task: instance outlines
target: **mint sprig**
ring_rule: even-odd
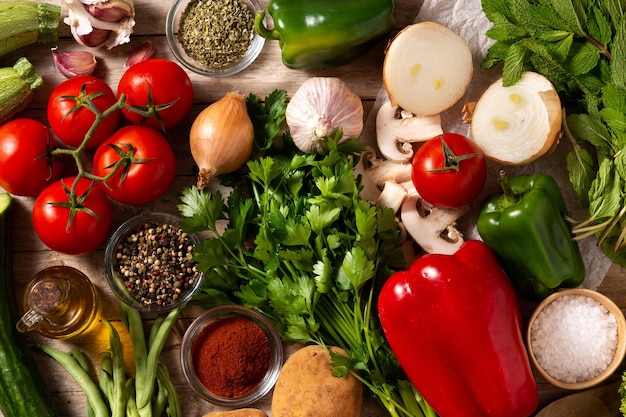
[[[621,2],[610,0],[512,0],[481,0],[486,17],[495,25],[485,33],[495,41],[481,65],[486,69],[501,65],[504,85],[513,85],[519,80],[523,71],[533,71],[543,74],[554,84],[568,113],[564,125],[565,135],[575,145],[566,160],[570,180],[583,205],[588,208],[589,217],[575,223],[573,230],[579,240],[595,234],[598,238],[606,254],[615,261],[626,266],[626,221],[626,10]]]

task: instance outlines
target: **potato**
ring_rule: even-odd
[[[264,411],[258,409],[252,408],[244,408],[228,411],[217,411],[206,414],[202,417],[268,417]]]
[[[316,345],[310,345],[297,351],[287,359],[283,366],[274,389],[271,407],[272,417],[356,417],[360,415],[363,397],[363,385],[352,374],[346,378],[333,376],[330,361],[330,356],[324,347]],[[345,351],[336,347],[330,347],[332,351],[346,355]]]

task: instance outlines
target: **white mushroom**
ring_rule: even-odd
[[[522,165],[549,154],[556,148],[561,136],[562,113],[560,99],[553,84],[543,75],[533,72],[524,72],[520,80],[512,86],[503,86],[502,78],[489,86],[479,99],[472,114],[471,131],[473,139],[488,157],[500,163],[508,165]]]
[[[378,199],[386,182],[390,182],[403,183],[411,180],[411,170],[412,168],[410,163],[399,163],[377,158],[375,150],[371,147],[367,147],[361,154],[361,158],[355,169],[355,175],[362,175],[362,182],[363,188],[360,194],[361,198],[366,199],[375,204]]]
[[[401,207],[400,219],[407,231],[419,246],[428,253],[453,254],[458,250],[464,241],[463,235],[456,227],[457,220],[470,211],[470,207],[466,206],[452,209],[447,209],[434,206],[427,206],[423,199],[418,196],[413,196],[405,199]]]
[[[399,210],[403,202],[408,195],[406,188],[399,184],[394,181],[386,181],[383,186],[382,191],[377,201],[376,200],[376,205],[382,208],[390,208],[394,210],[394,213]]]
[[[392,105],[390,101],[385,101],[378,110],[376,118],[376,135],[378,148],[383,156],[388,160],[401,163],[410,161],[414,152],[412,143],[425,141],[443,133],[441,125],[441,118],[439,114],[428,116],[417,116],[397,106]]]

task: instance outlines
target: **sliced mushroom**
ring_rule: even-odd
[[[457,220],[470,211],[470,207],[466,206],[452,209],[448,209],[427,205],[422,198],[418,196],[406,198],[401,207],[400,219],[407,231],[419,246],[428,253],[453,254],[458,250],[464,241],[463,235],[456,227]]]
[[[375,203],[378,199],[385,183],[390,181],[398,183],[403,183],[411,179],[411,163],[399,163],[377,158],[375,150],[368,146],[361,154],[360,160],[358,164],[355,168],[355,174],[362,176],[362,182],[363,188],[360,194],[361,198],[366,199]]]
[[[441,118],[439,114],[428,116],[417,116],[397,106],[392,105],[390,101],[387,101],[382,104],[377,113],[376,120],[376,136],[378,148],[383,156],[388,160],[401,163],[409,161],[412,157],[414,152],[412,143],[425,141],[443,133],[441,125]]]
[[[393,181],[385,181],[382,191],[377,201],[376,200],[376,205],[382,208],[390,208],[394,210],[394,212],[398,212],[403,202],[408,195],[407,190],[401,185]]]

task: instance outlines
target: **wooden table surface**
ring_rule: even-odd
[[[209,78],[190,73],[195,93],[195,106],[182,125],[166,135],[177,155],[177,179],[168,192],[154,203],[139,207],[114,206],[114,228],[135,214],[148,211],[163,211],[175,213],[180,191],[185,187],[195,183],[194,164],[188,149],[188,130],[196,114],[207,105],[220,98],[228,91],[237,90],[245,94],[253,93],[263,98],[276,88],[285,89],[290,97],[303,81],[312,76],[337,76],[346,82],[363,100],[366,113],[370,110],[382,85],[381,70],[386,41],[382,41],[358,61],[340,68],[317,70],[289,70],[281,64],[278,42],[268,41],[258,59],[247,69],[233,77],[223,78]],[[73,266],[88,275],[96,285],[102,298],[104,308],[103,315],[119,328],[123,327],[119,320],[118,304],[103,280],[103,263],[104,247],[84,256],[68,256],[49,250],[36,238],[30,217],[33,198],[16,197],[14,201],[13,232],[13,266],[15,275],[17,296],[21,298],[25,285],[39,270],[56,265]],[[98,62],[95,75],[107,81],[115,90],[128,54],[148,39],[157,47],[157,56],[173,59],[165,38],[165,17],[171,1],[136,0],[136,25],[130,43],[109,50],[95,50]],[[26,47],[0,58],[0,65],[11,67],[18,57],[25,56],[32,62],[45,80],[45,85],[36,94],[28,109],[21,113],[19,117],[31,117],[46,122],[45,105],[51,90],[65,79],[54,67],[50,51],[50,46],[58,46],[60,50],[81,50],[85,49],[74,41],[66,24],[60,23],[60,39],[55,45]],[[53,395],[54,405],[63,417],[86,416],[85,397],[81,390],[57,363],[40,352],[35,352],[45,382]],[[174,333],[165,348],[162,356],[169,366],[186,417],[197,417],[219,408],[204,401],[191,391],[184,380],[178,358],[181,339]],[[97,363],[98,354],[107,347],[106,331],[101,331],[86,337],[63,341],[53,341],[32,333],[27,336],[34,343],[42,341],[66,350],[80,348]],[[626,307],[625,274],[622,268],[613,265],[598,290],[609,296],[621,306]],[[413,22],[423,0],[397,0],[397,29]],[[555,388],[537,376],[541,397],[540,409],[550,401],[569,393]],[[361,415],[371,417],[387,415],[372,399],[366,399]],[[190,307],[183,312],[181,322],[194,317],[201,311],[196,307]],[[270,396],[253,405],[269,412]],[[47,0],[52,3],[61,4],[61,0]],[[62,17],[68,14],[63,7]],[[261,0],[264,7],[268,0]]]

